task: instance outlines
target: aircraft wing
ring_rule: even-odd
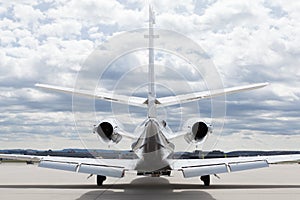
[[[169,161],[172,169],[182,171],[185,178],[196,177],[207,175],[225,173],[235,172],[240,171],[254,169],[267,167],[272,164],[283,162],[300,162],[300,154],[294,154],[292,155],[285,155],[263,156],[236,157],[230,158],[223,158],[201,159],[175,159]]]
[[[99,92],[93,92],[85,90],[79,90],[72,88],[43,84],[35,84],[35,86],[41,88],[53,91],[63,92],[66,93],[79,95],[92,98],[96,98],[108,101],[119,103],[133,105],[131,106],[145,107],[147,106],[146,101],[147,103],[147,99],[145,98],[130,96],[111,94],[113,93]]]
[[[163,107],[168,106],[196,101],[202,99],[212,98],[218,96],[226,94],[236,93],[260,88],[267,86],[270,83],[258,83],[256,84],[247,85],[243,86],[240,86],[228,88],[216,90],[199,92],[174,96],[163,97],[161,98],[157,98],[158,104],[158,106],[162,106]]]
[[[130,170],[134,168],[136,164],[137,160],[133,159],[107,159],[85,158],[66,157],[46,156],[22,155],[14,154],[0,154],[0,158],[16,160],[29,161],[39,162],[38,166],[40,167],[68,171],[82,173],[93,174],[105,176],[118,178],[123,177],[126,170]]]

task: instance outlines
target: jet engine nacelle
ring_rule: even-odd
[[[207,137],[208,133],[212,133],[212,129],[211,125],[209,125],[201,121],[196,121],[198,122],[194,122],[191,126],[188,126],[188,133],[184,136],[185,140],[189,143],[199,143],[203,141]]]
[[[122,138],[122,137],[119,133],[121,129],[120,128],[119,124],[116,120],[110,119],[106,120],[104,120],[100,122],[98,126],[95,126],[94,130],[94,134],[96,131],[97,133],[104,142],[109,143],[109,142],[118,143]]]

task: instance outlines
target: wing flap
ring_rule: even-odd
[[[39,164],[38,166],[43,168],[47,168],[60,170],[76,172],[78,167],[78,164],[70,163],[58,162],[48,161],[44,161],[42,160]]]
[[[225,158],[203,159],[175,159],[169,161],[172,169],[182,171],[185,178],[200,176],[207,175],[241,171],[255,169],[268,167],[270,163],[273,164],[283,162],[299,162],[300,158],[300,154],[295,154],[293,155],[286,155],[264,156],[255,156],[243,157]]]
[[[191,167],[183,168],[182,171],[185,178],[187,178],[199,176],[214,174],[227,173],[228,171],[228,169],[226,165],[225,164],[221,164],[219,165],[202,166],[196,167]]]
[[[241,171],[255,169],[267,167],[269,167],[268,161],[264,160],[259,160],[257,161],[243,162],[239,162],[224,164],[219,164],[202,166],[188,167],[183,167],[182,170],[184,177],[187,178],[201,176],[205,175],[218,174],[224,173]]]
[[[234,163],[229,163],[228,166],[230,170],[230,172],[244,171],[245,170],[255,169],[269,167],[269,165],[267,161],[265,160],[261,160],[263,161],[258,161],[244,162],[238,163],[240,162]]]
[[[78,172],[81,173],[94,174],[106,176],[120,178],[124,176],[124,168],[109,167],[103,166],[91,165],[83,164],[79,166],[79,168]]]
[[[104,175],[102,176],[116,177],[120,178],[124,176],[124,170],[132,170],[136,167],[137,160],[133,159],[108,159],[86,158],[66,157],[44,156],[23,155],[13,154],[0,154],[0,158],[27,161],[34,161],[39,162],[39,167],[60,170],[91,174]]]
[[[66,162],[46,161],[42,160],[39,164],[38,166],[43,168],[47,168],[60,170],[76,172],[83,173],[101,175],[106,176],[119,178],[123,177],[124,173],[124,168],[122,167],[100,166],[102,165],[87,164],[71,163]]]

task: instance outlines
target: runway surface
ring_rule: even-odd
[[[70,199],[82,200],[99,199],[125,199],[136,200],[140,199],[147,200],[156,200],[161,199],[165,200],[186,199],[190,200],[194,199],[217,200],[268,200],[266,199],[279,200],[285,199],[294,200],[300,200],[300,165],[274,165],[269,168],[220,175],[221,179],[212,176],[212,185],[209,187],[204,187],[198,178],[184,179],[180,171],[173,173],[171,177],[165,178],[138,177],[131,173],[127,173],[126,177],[121,179],[108,178],[104,186],[100,188],[95,185],[95,176],[88,179],[86,174],[78,174],[70,172],[59,171],[39,168],[35,165],[28,165],[21,163],[4,163],[0,165],[0,200],[14,200],[18,199],[25,200],[29,199],[32,200],[49,199],[53,200]]]

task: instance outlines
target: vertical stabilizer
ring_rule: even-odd
[[[149,41],[148,46],[149,54],[148,73],[148,117],[151,118],[156,118],[156,107],[155,103],[156,99],[155,82],[154,62],[154,50],[153,46],[154,44],[154,35],[153,24],[155,24],[155,18],[153,10],[151,5],[149,5],[149,33],[148,37]]]

